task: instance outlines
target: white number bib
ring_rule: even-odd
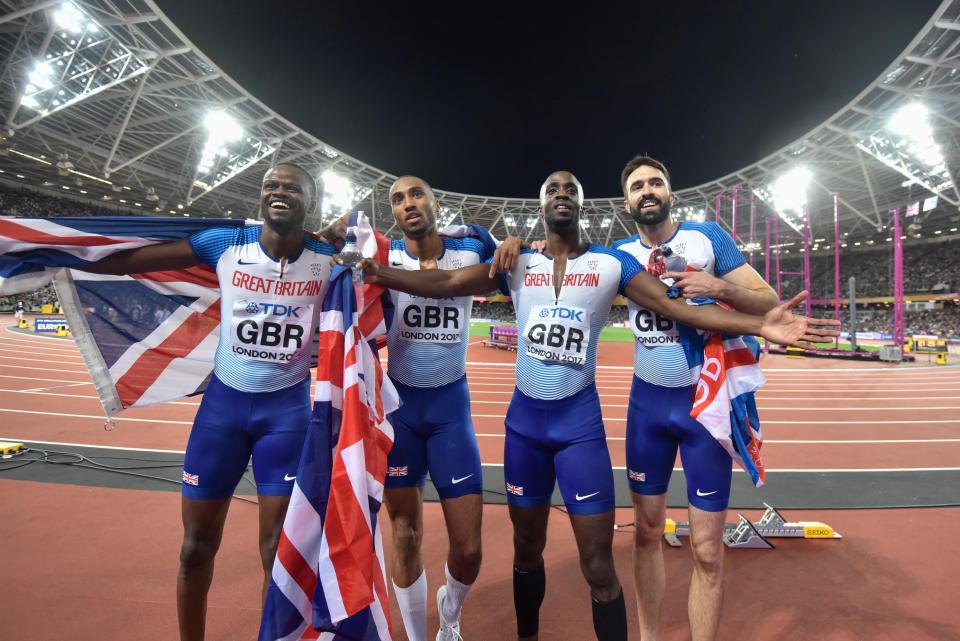
[[[583,308],[554,305],[539,305],[532,308],[525,330],[526,355],[544,361],[551,361],[579,365],[585,364],[590,341],[592,311]]]
[[[460,306],[435,299],[418,297],[400,293],[398,298],[397,313],[395,320],[399,325],[399,339],[414,342],[445,343],[456,343],[461,340],[464,318],[463,310]]]
[[[287,304],[249,300],[235,300],[231,322],[231,351],[239,356],[259,361],[272,362],[291,362],[299,351],[310,346],[313,337],[306,335],[312,321],[313,305],[300,303]]]
[[[655,347],[659,345],[679,343],[679,334],[676,323],[671,319],[659,315],[652,311],[642,308],[631,307],[629,315],[631,328],[638,344],[647,347]]]

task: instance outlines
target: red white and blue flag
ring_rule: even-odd
[[[0,295],[10,295],[37,289],[53,281],[66,316],[108,416],[130,407],[169,401],[202,392],[212,370],[214,354],[219,337],[220,293],[215,272],[205,265],[189,269],[118,276],[92,274],[81,271],[84,266],[119,251],[183,238],[208,227],[243,226],[245,222],[226,219],[202,219],[147,217],[20,218],[0,217]]]
[[[718,333],[700,334],[694,330],[680,325],[680,336],[696,383],[691,417],[700,422],[750,477],[755,486],[760,487],[765,481],[765,470],[761,455],[762,433],[755,396],[766,380],[758,362],[759,346],[753,337],[722,335]]]
[[[393,443],[393,431],[385,416],[399,405],[397,393],[383,372],[369,341],[385,329],[378,288],[364,285],[363,300],[374,302],[360,316],[349,268],[336,267],[320,316],[320,353],[324,355],[318,366],[313,417],[297,472],[297,476],[277,552],[259,634],[259,641],[290,641],[300,639],[383,641],[391,639],[387,585],[378,515],[383,498],[388,453]]]

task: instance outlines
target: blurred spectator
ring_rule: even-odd
[[[144,215],[146,213],[134,207],[120,209],[120,204],[116,210],[93,201],[84,201],[63,197],[51,196],[24,188],[20,189],[0,183],[0,215],[9,216],[34,217],[82,216],[135,215]]]

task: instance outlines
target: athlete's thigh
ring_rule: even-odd
[[[661,495],[667,492],[677,454],[678,439],[669,429],[669,405],[675,393],[669,388],[665,388],[647,383],[635,376],[633,380],[627,414],[626,443],[626,457],[628,480],[631,491],[636,494],[649,495]]]
[[[385,488],[401,488],[422,487],[425,482],[428,466],[426,437],[422,430],[422,393],[419,388],[406,387],[396,384],[402,401],[401,407],[389,415],[388,419],[394,431],[394,441],[388,456],[388,468],[385,484]]]
[[[452,499],[467,495],[481,495],[483,490],[483,480],[481,460],[470,412],[469,395],[464,378],[462,383],[458,382],[442,387],[430,402],[431,406],[424,412],[428,430],[426,438],[428,465],[431,479],[441,499]]]
[[[606,512],[612,512],[615,506],[615,492],[612,465],[602,424],[598,421],[599,428],[594,438],[574,442],[559,450],[554,457],[558,485],[568,512],[572,515],[594,515]]]
[[[254,405],[252,431],[254,436],[253,455],[253,467],[259,496],[289,496],[292,491],[306,433],[311,417],[311,410],[309,393],[310,381],[308,377],[303,382],[285,389],[263,394],[256,394]]]
[[[246,469],[254,443],[248,434],[249,406],[248,395],[228,387],[213,377],[201,401],[189,438],[184,459],[182,491],[184,497],[198,500],[221,499],[229,497]]]
[[[504,477],[508,503],[523,508],[532,508],[550,504],[556,478],[556,471],[554,465],[554,451],[543,442],[532,437],[517,432],[513,427],[519,422],[536,420],[518,407],[516,397],[508,410],[505,423],[506,433],[504,441]]]
[[[681,461],[687,485],[687,494],[690,505],[709,512],[725,512],[729,502],[732,478],[732,459],[726,451],[700,423],[687,416],[681,419],[683,436],[679,447]]]

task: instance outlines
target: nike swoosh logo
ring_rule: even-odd
[[[241,259],[237,261],[239,265],[252,265],[259,264],[256,262],[246,262]]]
[[[467,479],[471,478],[474,474],[471,474],[464,477],[457,479],[459,478],[452,478],[452,484],[457,484]]]
[[[290,476],[292,475],[285,474],[284,479],[284,481],[291,481],[295,480],[296,476],[296,475]]]
[[[594,496],[598,494],[599,494],[599,490],[598,492],[594,492],[586,495],[581,496],[578,492],[575,496],[575,497],[578,502]]]
[[[705,497],[717,493],[717,491],[713,491],[705,493],[701,492],[698,488],[696,494],[701,497]]]
[[[391,265],[394,266],[401,266],[404,264],[401,262],[395,262],[391,261]]]
[[[526,270],[530,270],[531,269],[539,266],[539,264],[536,264],[532,265],[526,265],[525,268]]]

